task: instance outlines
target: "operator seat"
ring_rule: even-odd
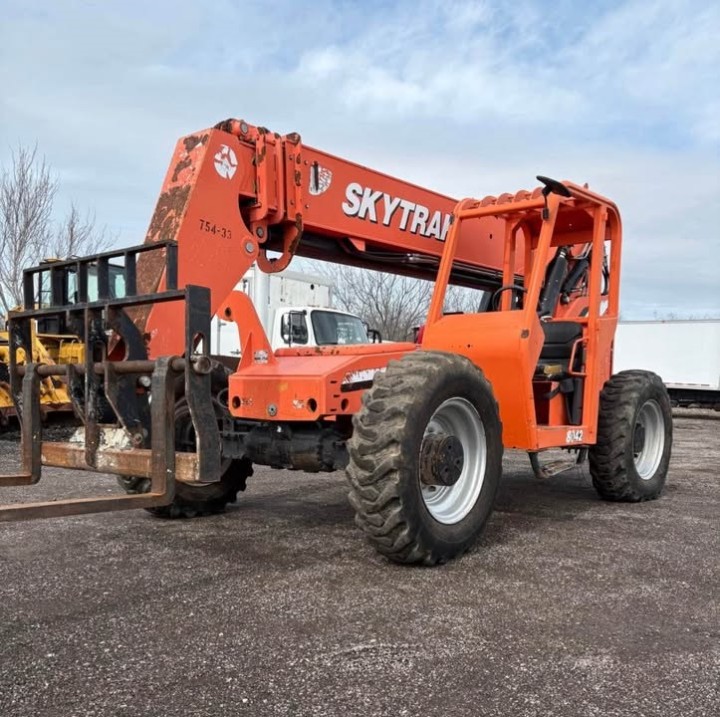
[[[554,322],[542,322],[545,339],[535,373],[535,380],[558,382],[555,388],[543,397],[550,400],[558,393],[563,393],[569,424],[576,425],[581,424],[584,379],[569,374],[570,370],[579,371],[583,363],[583,347],[581,343],[576,350],[572,368],[570,362],[574,345],[582,336],[582,325],[573,321],[558,321]]]
[[[573,365],[570,364],[574,346],[582,336],[583,325],[576,321],[548,321],[554,314],[563,293],[570,291],[579,280],[583,272],[587,270],[587,265],[578,273],[575,269],[568,277],[568,261],[571,250],[566,246],[560,246],[547,268],[543,287],[538,304],[538,313],[545,336],[535,374],[535,380],[556,382],[556,386],[542,398],[549,400],[559,393],[563,394],[568,421],[572,426],[581,424],[584,387],[584,378],[570,373],[580,371],[584,362],[582,342],[579,344],[573,358]],[[572,285],[568,286],[570,278]]]
[[[567,277],[569,248],[561,245],[547,268],[543,288],[539,298],[538,307],[538,313],[545,336],[545,340],[541,351],[537,373],[543,373],[549,376],[548,366],[554,367],[552,373],[557,375],[566,373],[574,344],[582,335],[582,325],[575,321],[547,321],[553,316],[561,296]],[[578,354],[575,363],[577,364],[580,358]]]
[[[566,368],[570,359],[574,343],[582,336],[582,325],[574,321],[557,321],[553,322],[542,322],[542,326],[545,336],[545,341],[542,348],[539,360],[541,364],[556,363],[564,363]]]

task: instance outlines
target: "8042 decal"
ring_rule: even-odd
[[[218,236],[222,238],[231,239],[232,235],[231,229],[217,224],[205,219],[200,219],[200,230]]]

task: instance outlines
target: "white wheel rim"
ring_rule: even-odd
[[[661,461],[664,449],[665,435],[665,420],[659,405],[655,400],[648,400],[641,408],[636,418],[633,434],[633,453],[635,469],[640,478],[644,480],[649,480],[653,478]],[[638,431],[644,431],[644,439],[642,445],[638,445]]]
[[[476,408],[464,398],[456,397],[447,400],[440,405],[431,418],[425,430],[425,435],[440,432],[456,437],[463,447],[463,467],[460,477],[453,486],[429,486],[421,483],[423,501],[432,517],[439,522],[448,525],[458,523],[470,512],[477,501],[484,481],[487,455],[485,429]]]

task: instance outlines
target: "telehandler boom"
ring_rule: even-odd
[[[127,495],[0,506],[0,521],[142,507],[167,518],[219,512],[243,490],[253,464],[306,471],[346,470],[357,523],[378,550],[396,562],[438,564],[461,554],[475,542],[490,514],[500,479],[503,447],[527,450],[539,478],[558,471],[538,457],[547,448],[565,448],[580,462],[588,455],[593,484],[604,499],[634,501],[656,498],[664,487],[671,448],[672,421],[667,394],[658,376],[641,370],[612,375],[612,343],[618,316],[622,225],[616,204],[583,186],[539,176],[542,188],[458,201],[303,145],[298,134],[282,136],[239,120],[229,120],[179,140],[143,245],[26,270],[24,309],[10,316],[10,385],[22,425],[22,472],[0,478],[0,486],[37,483],[43,464],[116,474]],[[249,296],[232,288],[253,262],[265,273],[284,270],[295,255],[433,280],[434,290],[420,342],[272,349]],[[50,316],[85,342],[85,362],[78,366],[19,365],[16,352],[29,346],[31,320]],[[81,427],[69,443],[43,442],[37,399],[39,381],[52,374],[65,377]],[[210,321],[213,314],[236,325],[242,349],[238,366],[225,367],[210,356]],[[485,298],[473,314],[446,314],[443,309],[449,284],[483,289]],[[88,276],[97,276],[96,292],[89,289]]]

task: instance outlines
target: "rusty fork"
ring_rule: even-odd
[[[167,505],[174,497],[176,462],[174,446],[174,385],[182,359],[163,358],[151,363],[153,400],[151,405],[152,425],[152,449],[93,449],[94,465],[87,463],[86,448],[68,443],[43,443],[38,398],[39,378],[44,368],[59,369],[63,366],[44,367],[33,364],[24,366],[21,446],[22,470],[21,474],[0,476],[0,486],[18,486],[35,484],[41,479],[41,465],[47,465],[85,470],[95,470],[122,475],[133,475],[150,478],[150,489],[147,493],[96,498],[87,498],[17,504],[0,505],[0,522],[71,515],[134,508]],[[59,370],[51,375],[60,375]]]
[[[165,290],[141,296],[135,293],[136,254],[150,250],[145,246],[76,261],[25,270],[25,310],[10,314],[10,375],[13,400],[21,425],[21,473],[0,476],[0,486],[29,486],[39,482],[43,465],[150,479],[149,489],[146,493],[0,505],[0,522],[73,515],[136,508],[168,505],[174,498],[175,480],[206,483],[220,480],[220,437],[211,397],[210,324],[210,294],[205,287],[188,286],[180,290],[176,288],[176,254],[166,245],[153,245],[153,249],[166,249]],[[123,324],[122,307],[184,299],[186,310],[186,334],[185,357],[164,357],[156,359],[106,360],[107,326],[117,332]],[[76,365],[17,364],[17,352],[22,348],[28,354],[31,320],[48,316],[61,317],[85,340],[85,363]],[[83,442],[43,442],[39,394],[41,379],[64,376],[72,395],[74,412],[84,425]],[[176,454],[174,416],[178,377],[184,374],[185,392],[197,438],[197,452]],[[107,270],[109,259],[120,254],[131,258],[125,263],[127,296],[111,299]],[[137,402],[137,387],[140,376],[149,377],[150,417],[143,421]],[[38,295],[42,296],[42,280],[33,276],[44,271],[50,271],[51,304],[37,307],[32,282],[39,284]],[[98,300],[89,300],[87,269],[93,262],[98,268]],[[117,420],[114,425],[101,424],[100,398],[103,393]],[[68,302],[67,269],[78,279],[80,301]],[[122,432],[124,447],[115,447],[102,440],[115,429]]]

